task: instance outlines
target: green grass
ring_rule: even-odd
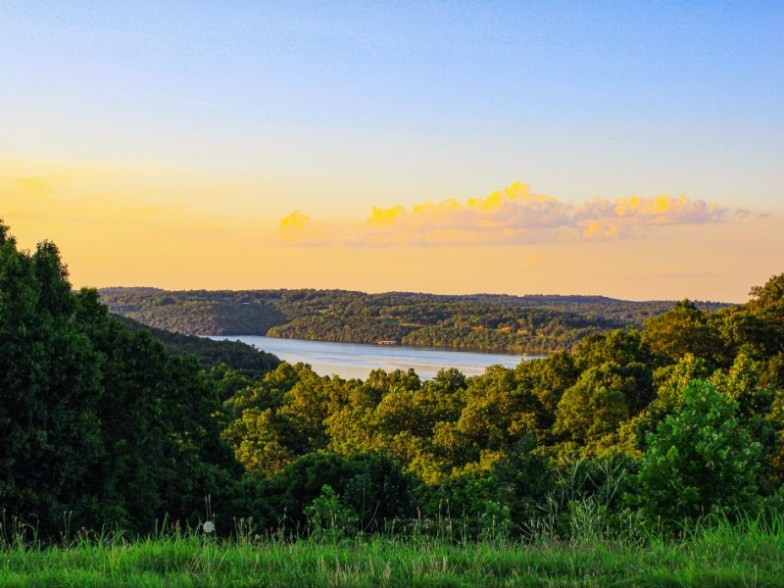
[[[457,544],[431,538],[398,539],[377,537],[360,540],[296,541],[265,540],[255,543],[245,540],[207,540],[196,535],[129,541],[119,537],[76,541],[66,547],[44,548],[15,541],[0,549],[0,586],[262,586],[294,588],[301,586],[425,586],[429,587],[522,586],[784,586],[784,525],[777,519],[771,524],[753,520],[734,527],[726,523],[692,529],[685,539],[676,541],[650,538],[644,546],[618,542],[522,544],[500,541]]]

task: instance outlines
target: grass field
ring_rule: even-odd
[[[740,525],[720,524],[696,529],[681,541],[649,539],[645,546],[619,542],[600,542],[524,544],[499,541],[457,544],[427,537],[400,539],[375,537],[360,540],[284,541],[215,540],[196,535],[129,541],[121,537],[75,540],[66,547],[45,548],[17,541],[6,544],[0,552],[0,586],[278,586],[290,588],[301,586],[751,586],[784,586],[784,525],[778,520],[765,524],[753,521]]]

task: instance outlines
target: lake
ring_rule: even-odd
[[[338,375],[343,378],[366,378],[373,369],[381,368],[387,371],[413,368],[422,379],[432,379],[441,368],[455,367],[468,376],[481,374],[490,365],[499,364],[505,367],[515,367],[520,361],[533,359],[539,356],[473,352],[393,345],[374,345],[312,341],[254,336],[211,336],[216,340],[238,340],[273,354],[290,363],[302,362],[309,364],[314,371],[321,375]]]

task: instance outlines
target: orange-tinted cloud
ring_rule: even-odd
[[[334,225],[317,221],[297,210],[288,215],[281,220],[276,235],[280,240],[294,244],[313,246],[329,245],[337,236]]]
[[[557,242],[575,240],[613,240],[633,237],[641,231],[667,225],[700,224],[722,222],[730,213],[726,208],[700,200],[691,200],[684,196],[631,197],[608,200],[597,197],[579,206],[560,201],[553,197],[531,193],[527,185],[516,183],[485,198],[472,198],[463,203],[450,198],[439,203],[427,202],[409,209],[399,205],[388,208],[373,207],[370,216],[363,221],[351,223],[331,223],[317,221],[298,211],[284,218],[277,232],[278,238],[290,244],[313,246],[336,245],[355,247],[412,246]]]
[[[597,197],[575,210],[575,220],[582,229],[583,237],[589,239],[614,239],[632,234],[635,229],[664,225],[701,224],[721,221],[727,216],[728,210],[716,204],[710,204],[701,200],[693,201],[682,195],[677,198],[666,195],[651,197],[637,197],[621,198],[609,201]],[[743,214],[743,210],[736,213]]]

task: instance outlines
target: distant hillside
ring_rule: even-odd
[[[149,327],[127,317],[115,316],[118,320],[124,324],[127,329],[133,332],[143,328],[149,329],[152,336],[163,344],[170,352],[182,355],[192,355],[196,357],[203,368],[207,370],[222,364],[250,378],[258,378],[277,367],[282,362],[275,355],[259,350],[247,344],[237,341],[215,341],[197,336],[175,333],[153,327]]]
[[[629,326],[640,327],[644,320],[673,308],[674,301],[631,302],[598,296],[573,296],[539,295],[517,296],[492,294],[440,295],[400,292],[376,294],[339,290],[169,291],[149,288],[113,288],[100,291],[102,300],[113,313],[127,317],[149,326],[190,335],[264,335],[276,337],[374,344],[382,340],[410,345],[524,353],[544,353],[570,349],[587,334]],[[728,305],[714,302],[697,302],[700,308],[713,311]]]
[[[133,319],[145,325],[188,335],[262,335],[274,326],[289,322],[274,303],[268,303],[267,296],[254,292],[212,291],[198,291],[176,292],[146,288],[112,288],[100,290],[101,300],[108,305],[110,312]]]

